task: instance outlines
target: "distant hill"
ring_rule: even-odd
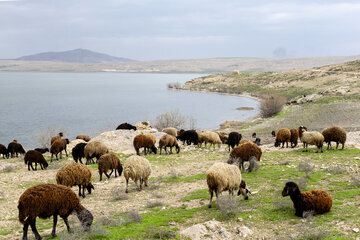
[[[85,49],[77,49],[73,50],[60,52],[48,52],[40,53],[32,55],[24,56],[14,60],[29,61],[43,61],[60,62],[83,63],[96,63],[119,62],[125,62],[136,61],[131,59],[123,58],[116,57],[101,53],[95,52]]]

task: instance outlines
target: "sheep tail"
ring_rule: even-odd
[[[25,212],[25,210],[21,203],[20,202],[18,206],[19,212],[19,221],[23,224],[25,224],[25,219],[27,215]]]

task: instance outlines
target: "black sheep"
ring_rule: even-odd
[[[136,126],[134,126],[130,124],[125,122],[125,123],[120,124],[116,129],[117,130],[122,129],[129,130],[134,129],[132,130],[137,130]]]
[[[236,146],[234,145],[238,146],[241,139],[242,139],[242,135],[237,132],[231,132],[229,135],[228,140],[228,144],[229,150],[230,152],[230,147],[233,148]]]
[[[198,145],[198,135],[195,130],[188,130],[183,132],[178,136],[176,137],[177,139],[187,143],[189,145],[191,145],[192,142],[194,145]]]
[[[36,170],[37,170],[37,164],[39,163],[42,170],[46,169],[48,167],[48,163],[47,162],[41,153],[37,151],[33,150],[28,150],[30,151],[26,152],[24,159],[26,165],[27,164],[28,165],[28,169],[30,172],[30,166],[33,171]],[[33,167],[32,163],[35,163],[35,170]]]
[[[2,154],[4,159],[6,158],[4,157],[9,158],[9,154],[7,149],[4,145],[0,144],[0,154]]]
[[[258,137],[252,142],[259,146],[261,145],[261,139]]]
[[[13,141],[14,142],[9,143],[8,146],[7,151],[8,149],[8,154],[11,154],[11,158],[15,157],[14,156],[14,154],[17,158],[18,156],[18,154],[25,154],[25,151],[22,145],[18,143]]]
[[[49,148],[35,148],[34,150],[39,152],[43,154],[47,152],[49,152]]]
[[[79,160],[81,164],[83,164],[81,160],[83,158],[85,158],[84,149],[87,144],[88,143],[80,143],[76,145],[72,150],[72,154],[73,158],[76,163],[77,163]]]

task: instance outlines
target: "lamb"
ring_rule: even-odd
[[[128,193],[128,185],[129,179],[132,179],[135,183],[138,191],[142,191],[142,186],[143,182],[147,187],[148,185],[148,180],[151,173],[151,166],[149,162],[146,158],[134,155],[127,159],[124,165],[124,176],[126,180],[126,191],[124,192]],[[137,181],[140,180],[140,186],[138,186]]]
[[[137,130],[136,126],[134,126],[130,124],[125,122],[125,123],[120,124],[116,129],[117,130],[123,129],[126,130],[130,130],[132,129],[136,131]]]
[[[230,146],[233,150],[234,147],[239,145],[240,140],[242,139],[242,135],[237,132],[231,132],[230,134],[229,132],[228,142],[229,152],[230,150]]]
[[[154,139],[148,135],[144,134],[140,134],[136,136],[135,136],[133,141],[133,145],[136,151],[137,155],[140,155],[139,149],[143,147],[144,149],[144,154],[147,155],[147,149],[149,153],[150,149],[156,154],[157,153],[157,149],[155,146]]]
[[[177,136],[177,130],[175,128],[170,127],[162,129],[162,132],[164,132],[175,137]]]
[[[204,139],[205,143],[205,149],[208,142],[210,143],[210,148],[212,143],[213,146],[215,150],[215,146],[217,143],[220,149],[222,143],[219,136],[216,132],[210,131],[206,131],[202,132],[202,135]]]
[[[41,153],[37,151],[33,150],[28,150],[30,151],[26,152],[24,159],[25,164],[29,165],[28,166],[28,170],[30,171],[30,166],[33,171],[36,170],[37,170],[37,164],[39,163],[42,170],[46,169],[48,167],[48,163],[47,162]],[[35,163],[35,170],[33,167],[32,163]]]
[[[89,142],[91,139],[92,138],[87,135],[81,134],[80,134],[76,136],[76,139],[81,139],[85,141],[85,142]]]
[[[101,156],[98,162],[98,169],[100,177],[100,181],[102,181],[102,174],[104,173],[108,179],[109,179],[114,170],[115,170],[115,177],[117,177],[116,171],[117,173],[118,171],[119,176],[121,176],[123,169],[122,165],[119,158],[116,154],[108,153],[110,154],[105,154]],[[111,171],[108,175],[107,173],[111,168]]]
[[[61,140],[62,136],[63,138],[63,134],[64,133],[60,132],[59,131],[58,136],[52,137],[51,140],[51,146],[55,141],[60,140]]]
[[[177,142],[176,137],[175,137],[171,135],[167,134],[163,136],[162,136],[159,141],[159,145],[160,153],[161,155],[162,148],[164,148],[166,155],[167,153],[166,147],[170,147],[170,152],[172,155],[172,147],[174,147],[176,148],[176,152],[178,153],[180,152],[180,148]]]
[[[279,147],[281,144],[282,142],[282,148],[284,148],[284,144],[286,143],[286,148],[288,148],[288,142],[290,141],[291,133],[289,129],[287,128],[282,128],[278,130],[276,134],[275,144],[274,145],[275,147]]]
[[[2,154],[4,159],[6,158],[4,157],[9,158],[9,154],[7,149],[6,146],[5,146],[1,144],[0,145],[0,154]]]
[[[233,148],[231,152],[230,153],[227,163],[231,164],[233,163],[237,163],[239,167],[240,171],[241,169],[245,170],[244,167],[244,162],[246,161],[250,161],[251,157],[255,156],[257,161],[261,161],[260,160],[262,153],[262,151],[260,147],[255,144],[251,142],[241,144],[237,147]],[[249,172],[252,170],[249,166],[248,170]]]
[[[96,157],[97,161],[96,162],[98,161],[101,156],[107,153],[109,153],[109,151],[108,147],[104,144],[100,142],[96,141],[95,141],[88,143],[84,148],[84,153],[86,160],[87,158],[86,164],[87,166],[90,162],[94,163],[95,162],[91,159],[95,157]]]
[[[310,212],[314,214],[320,214],[324,213],[329,212],[332,206],[332,199],[330,195],[326,191],[322,190],[314,190],[303,192],[301,192],[297,184],[293,182],[287,182],[282,192],[282,197],[289,196],[293,202],[295,210],[295,215],[299,217],[306,217],[303,215],[307,212]]]
[[[224,191],[229,191],[229,194],[234,194],[234,190],[238,190],[238,197],[241,193],[246,201],[248,197],[247,193],[250,191],[246,188],[246,184],[242,177],[239,168],[236,166],[225,163],[219,162],[212,165],[208,170],[206,174],[207,183],[210,195],[210,202],[208,207],[211,208],[213,195],[215,191],[216,198]]]
[[[308,144],[309,145],[313,145],[317,146],[317,149],[316,154],[320,148],[323,153],[322,146],[323,148],[324,136],[319,132],[314,131],[308,132],[306,127],[302,126],[300,126],[299,129],[299,137],[302,142],[303,142],[303,146],[304,150],[302,151],[307,151]]]
[[[53,143],[50,148],[51,158],[51,163],[54,155],[56,156],[56,160],[58,160],[58,155],[60,152],[60,159],[62,159],[62,152],[64,149],[67,158],[68,156],[66,148],[66,145],[70,143],[71,142],[67,139],[61,139],[54,142]]]
[[[290,132],[291,134],[290,139],[291,147],[293,148],[297,146],[299,134],[297,129],[292,128],[291,130],[290,128]]]
[[[91,189],[95,189],[91,182],[92,174],[90,168],[84,165],[77,163],[71,163],[67,165],[66,165],[58,170],[56,176],[56,180],[57,184],[63,185],[71,188],[73,186],[77,185],[79,189],[79,193],[78,194],[84,198],[85,198],[85,187],[90,195],[91,193]],[[81,191],[81,186],[82,188],[82,194]]]
[[[19,153],[20,155],[25,154],[26,151],[25,150],[22,145],[17,142],[15,139],[13,142],[9,143],[7,149],[9,155],[10,153],[12,159],[15,155],[17,158]]]
[[[194,130],[188,130],[181,133],[176,137],[177,139],[187,143],[189,145],[191,145],[192,142],[194,145],[198,145],[199,141],[197,132]]]
[[[34,150],[39,152],[43,154],[47,152],[49,152],[49,148],[35,148]]]
[[[85,143],[78,143],[72,150],[72,154],[73,158],[76,163],[79,161],[82,165],[84,163],[80,160],[83,158],[85,158],[84,149],[87,144]]]
[[[322,133],[324,137],[324,142],[326,142],[328,144],[327,148],[329,151],[329,148],[332,149],[331,142],[332,141],[336,142],[336,151],[340,142],[342,145],[342,149],[343,151],[346,140],[346,132],[344,128],[337,126],[331,126],[333,127],[329,127],[323,130]]]
[[[71,232],[68,220],[68,217],[74,210],[84,230],[89,232],[93,219],[93,215],[80,204],[80,199],[69,187],[52,184],[41,184],[29,188],[20,196],[17,207],[19,211],[19,221],[24,225],[23,230],[23,240],[27,240],[27,234],[29,225],[30,225],[34,234],[36,239],[42,239],[36,228],[36,218],[39,217],[45,219],[53,216],[53,223],[52,236],[56,238],[56,227],[58,215],[63,219],[67,227],[68,232]]]

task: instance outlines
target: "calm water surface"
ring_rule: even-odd
[[[152,121],[160,114],[176,108],[184,115],[195,118],[199,129],[217,129],[220,123],[229,120],[236,120],[241,121],[258,114],[258,102],[252,99],[242,97],[205,93],[167,90],[166,83],[177,82],[183,83],[193,78],[201,76],[197,74],[138,74],[116,73],[18,73],[0,72],[0,82],[1,86],[0,99],[0,143],[6,145],[15,138],[27,149],[33,148],[39,145],[36,141],[35,134],[46,131],[49,127],[57,130],[62,129],[66,130],[67,135],[71,140],[78,134],[87,134],[93,137],[104,131],[113,130],[122,122],[134,123],[147,120]],[[239,111],[235,109],[241,106],[254,107],[255,111]]]

